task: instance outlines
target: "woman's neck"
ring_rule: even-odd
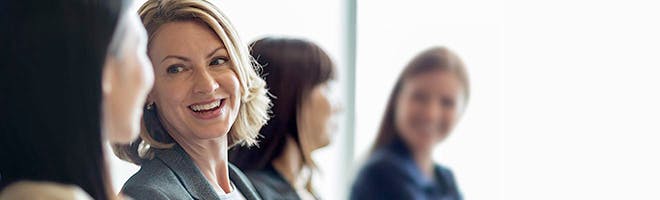
[[[304,166],[305,165],[304,160],[299,147],[293,138],[287,136],[287,141],[282,153],[281,153],[279,157],[275,158],[272,162],[273,167],[278,171],[289,184],[295,187],[302,185],[306,185],[308,182],[301,183],[301,181],[309,181],[307,180],[300,180],[299,177]]]
[[[228,152],[227,137],[225,136],[217,139],[201,140],[192,140],[181,137],[176,134],[172,134],[172,138],[186,151],[205,177],[214,188],[218,192],[230,193],[232,191],[231,183],[229,177],[228,161],[227,156]]]
[[[111,154],[112,150],[111,144],[112,145],[108,140],[104,138],[102,141],[103,145],[103,151],[105,163],[105,169],[108,170],[112,168],[110,167],[117,163],[116,162],[116,161],[110,158],[115,155]],[[117,194],[112,186],[114,182],[114,176],[111,176],[109,171],[104,172],[106,177],[107,177],[106,187],[106,191],[107,191],[109,196],[111,196],[107,198],[114,200],[119,200],[123,199],[123,194],[120,193],[116,196],[113,194]],[[104,132],[104,134],[106,133],[108,132]]]
[[[434,170],[432,156],[432,150],[420,149],[416,150],[411,151],[411,154],[418,167],[419,167],[425,177],[432,179],[434,178]]]

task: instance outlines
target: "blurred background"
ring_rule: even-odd
[[[225,0],[217,1],[247,43],[265,36],[276,36],[305,38],[318,44],[330,54],[339,69],[339,76],[332,90],[344,108],[332,145],[316,152],[314,156],[322,174],[316,186],[324,199],[345,199],[355,171],[362,164],[375,136],[389,94],[396,78],[405,64],[417,53],[431,46],[447,46],[460,56],[468,68],[472,86],[472,94],[465,114],[448,140],[438,146],[434,155],[435,160],[451,168],[466,199],[660,199],[660,113],[660,13],[655,2],[638,0],[614,1],[557,0],[553,1],[420,1],[384,1],[348,0],[326,1],[285,0],[273,1],[259,0],[251,1]],[[138,167],[114,158],[111,162],[115,189],[119,189],[125,180],[137,171]]]

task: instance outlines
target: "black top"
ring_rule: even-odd
[[[300,200],[300,198],[293,187],[284,178],[273,166],[269,164],[263,170],[246,171],[246,174],[255,187],[260,196],[265,200]],[[316,199],[321,199],[317,197],[319,196],[315,196]]]
[[[189,156],[178,144],[169,149],[157,150],[153,159],[144,161],[139,171],[130,178],[124,185],[122,191],[124,194],[137,200],[145,200],[149,199],[160,200],[190,200],[194,199],[213,200],[220,200],[214,189],[208,182]],[[231,164],[229,164],[229,173],[230,179],[238,191],[248,200],[259,200],[261,199],[248,179],[239,169]]]
[[[375,151],[370,157],[364,167],[360,170],[351,190],[350,200],[404,200],[462,200],[462,197],[457,186],[453,175],[451,171],[445,167],[435,164],[435,175],[432,180],[423,175],[420,169],[412,158],[406,146],[401,142],[395,142]]]

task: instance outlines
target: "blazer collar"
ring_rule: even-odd
[[[416,185],[423,188],[434,187],[435,181],[430,179],[425,176],[412,157],[411,153],[407,146],[403,142],[399,141],[395,141],[388,145],[386,147],[382,153],[394,160],[395,165],[400,168],[405,175],[411,181]],[[434,164],[434,170],[437,175],[437,165]]]
[[[256,191],[256,190],[249,180],[237,167],[230,163],[228,163],[229,169],[229,175],[231,180],[239,191],[241,191],[241,194],[248,200],[261,200],[261,199]]]
[[[154,156],[164,162],[174,173],[182,184],[186,189],[188,193],[192,195],[195,199],[214,200],[220,200],[220,198],[190,157],[179,145],[175,145],[169,149],[158,150]],[[233,165],[229,164],[229,174],[231,182],[234,183],[235,189],[239,190],[247,200],[260,200],[252,186],[242,174]]]
[[[171,169],[188,192],[190,194],[196,199],[211,199],[218,200],[220,199],[213,188],[208,182],[189,156],[179,145],[175,145],[171,148],[157,151],[155,155],[156,158],[162,161]]]

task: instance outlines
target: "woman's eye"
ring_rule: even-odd
[[[441,101],[441,103],[444,107],[448,107],[449,108],[454,107],[455,103],[455,101],[451,99],[447,98],[443,98]]]
[[[428,100],[428,96],[424,94],[420,93],[414,93],[412,94],[412,98],[414,101],[421,102],[426,102]]]
[[[222,65],[226,63],[227,61],[227,59],[225,58],[214,58],[209,65],[211,66],[218,65]]]
[[[175,74],[181,72],[185,70],[183,66],[177,65],[173,65],[167,68],[167,73],[170,74]]]

